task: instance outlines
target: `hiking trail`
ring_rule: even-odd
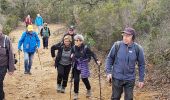
[[[40,36],[39,37],[41,41],[41,46],[39,50],[41,63],[42,65],[42,70],[41,68],[37,52],[34,56],[32,70],[31,68],[32,75],[25,75],[24,73],[24,69],[23,62],[24,64],[23,56],[23,52],[21,52],[21,57],[20,55],[21,62],[20,69],[19,66],[19,62],[15,65],[17,69],[12,77],[7,74],[4,83],[4,88],[6,95],[6,100],[69,100],[70,96],[70,83],[69,81],[67,85],[66,92],[65,94],[61,93],[57,93],[56,88],[56,79],[57,73],[55,68],[54,67],[54,62],[51,56],[50,49],[50,47],[54,44],[59,42],[63,36],[63,31],[61,30],[65,28],[65,26],[61,24],[49,24],[48,27],[50,28],[52,36],[49,39],[49,49],[43,49],[42,42],[42,40]],[[91,74],[90,81],[92,89],[92,97],[88,99],[86,97],[86,90],[84,85],[81,80],[80,82],[79,100],[99,100],[99,88],[98,81],[97,66],[93,64],[91,66]],[[22,33],[25,29],[25,25],[21,22],[20,24],[16,29],[11,32],[10,37],[12,39],[13,43],[14,53],[16,53],[16,57],[18,60],[19,56],[18,54],[17,47],[18,41],[22,34]],[[104,72],[102,69],[102,74],[103,76],[101,77],[102,93],[103,100],[110,100],[111,92],[111,87],[106,81],[105,74],[104,76]],[[145,91],[141,91],[135,90],[136,91],[134,95],[135,96],[135,100],[151,100],[152,95],[158,95],[155,93],[150,93]],[[101,54],[99,54],[99,58],[104,61]],[[38,30],[36,26],[34,26],[35,31],[37,31]],[[73,86],[72,88],[72,98],[73,96]],[[69,76],[69,80],[70,82],[70,77]],[[91,62],[94,63],[94,61]]]

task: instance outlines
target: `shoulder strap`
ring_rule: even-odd
[[[84,45],[83,53],[86,54],[86,53],[88,46],[86,45]]]
[[[138,58],[140,50],[139,46],[136,42],[135,45],[135,50],[137,58]]]
[[[6,45],[7,35],[5,35],[3,47],[6,48]]]
[[[116,41],[118,42],[115,42],[115,52],[113,62],[114,62],[117,56],[117,53],[120,47],[120,41]]]
[[[75,52],[75,44],[73,47],[73,52]]]

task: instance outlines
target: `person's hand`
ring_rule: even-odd
[[[71,58],[75,57],[74,56],[74,54],[71,54]]]
[[[18,53],[22,52],[22,50],[20,49],[18,49]]]
[[[97,64],[100,65],[102,64],[101,61],[97,61]]]
[[[38,53],[39,49],[40,48],[36,48],[36,52]]]
[[[107,80],[111,85],[112,79],[112,74],[108,74],[107,76]]]
[[[9,75],[13,75],[14,72],[8,72]]]
[[[140,82],[139,81],[138,86],[140,89],[144,87],[144,82]]]

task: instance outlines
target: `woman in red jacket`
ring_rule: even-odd
[[[25,19],[24,21],[26,25],[26,28],[27,26],[32,24],[32,20],[29,14]]]

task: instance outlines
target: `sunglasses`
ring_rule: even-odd
[[[69,31],[75,31],[73,29],[69,29]]]
[[[81,42],[81,40],[75,40],[75,42]]]

